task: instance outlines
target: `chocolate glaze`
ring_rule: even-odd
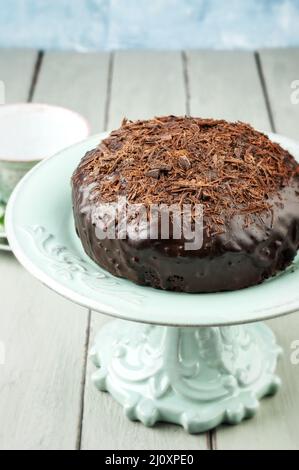
[[[73,199],[76,230],[86,252],[95,262],[114,275],[126,278],[136,283],[162,289],[189,292],[211,292],[235,290],[258,284],[287,267],[293,260],[299,246],[299,178],[293,178],[292,183],[280,191],[280,197],[273,198],[273,215],[265,214],[263,218],[264,224],[258,217],[245,228],[243,216],[235,216],[227,223],[225,233],[210,237],[205,230],[203,246],[200,250],[184,251],[184,240],[144,240],[128,238],[123,240],[98,239],[84,193],[77,185],[73,183]]]

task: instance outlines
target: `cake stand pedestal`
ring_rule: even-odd
[[[9,242],[14,253],[26,269],[44,284],[61,295],[91,310],[113,316],[118,319],[106,325],[98,335],[91,353],[97,368],[93,378],[98,389],[108,391],[123,406],[128,417],[150,426],[159,421],[177,423],[190,432],[200,432],[210,429],[223,422],[236,423],[254,414],[262,397],[277,390],[280,381],[275,374],[276,363],[280,350],[271,331],[261,323],[253,323],[299,311],[299,256],[291,268],[260,285],[238,291],[209,294],[189,294],[165,291],[135,285],[126,280],[114,277],[94,264],[84,253],[74,229],[70,177],[85,153],[96,147],[106,135],[96,135],[43,161],[22,179],[10,199],[6,211],[6,229]],[[270,139],[279,143],[299,160],[299,144],[284,137],[272,134]]]
[[[121,320],[116,320],[105,325],[96,338],[91,354],[94,363],[98,369],[93,375],[93,381],[99,390],[109,392],[123,407],[128,419],[141,421],[145,426],[152,426],[159,421],[165,421],[181,425],[190,433],[202,432],[212,428],[223,422],[235,424],[255,414],[259,406],[259,399],[266,395],[273,395],[279,387],[281,381],[275,374],[277,359],[282,350],[277,346],[273,332],[262,323],[235,326],[213,327],[169,327],[135,323]]]

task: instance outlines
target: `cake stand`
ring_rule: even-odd
[[[260,321],[299,310],[299,279],[298,260],[285,272],[259,286],[239,291],[214,294],[190,294],[169,292],[138,286],[128,281],[114,277],[94,264],[85,254],[75,233],[72,215],[70,176],[85,152],[95,147],[104,136],[98,135],[67,149],[39,164],[19,183],[8,204],[6,216],[6,228],[10,246],[24,267],[46,285],[72,301],[91,309],[118,318],[102,328],[95,340],[91,355],[97,369],[93,376],[93,380],[98,389],[109,392],[123,407],[128,418],[140,421],[149,427],[160,420],[182,425],[190,434],[205,431],[223,422],[238,423],[244,418],[254,415],[263,396],[275,393],[281,382],[274,373],[280,350],[270,329]],[[281,136],[271,135],[272,139],[278,141],[298,158],[299,145]]]

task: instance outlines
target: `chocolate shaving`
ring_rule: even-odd
[[[146,176],[151,177],[157,179],[159,179],[160,173],[160,169],[151,169],[146,172]]]
[[[188,158],[184,155],[179,157],[179,165],[182,169],[187,170],[191,167],[191,164]]]

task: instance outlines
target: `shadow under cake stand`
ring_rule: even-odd
[[[6,215],[6,227],[10,246],[24,267],[46,285],[72,301],[91,309],[118,318],[103,326],[96,338],[90,354],[97,368],[92,378],[98,389],[109,392],[123,407],[127,418],[140,421],[148,427],[161,420],[182,425],[189,433],[198,433],[212,428],[224,422],[237,424],[243,419],[254,415],[263,396],[275,393],[281,383],[275,372],[278,357],[281,352],[270,329],[260,321],[293,312],[299,308],[299,278],[298,261],[286,271],[261,285],[239,291],[215,294],[188,294],[162,291],[135,285],[128,281],[114,277],[94,264],[84,253],[73,226],[71,194],[69,182],[72,172],[85,152],[95,147],[104,135],[98,135],[68,149],[39,164],[20,182],[9,202]],[[295,154],[299,154],[298,144],[278,136],[272,136]]]

